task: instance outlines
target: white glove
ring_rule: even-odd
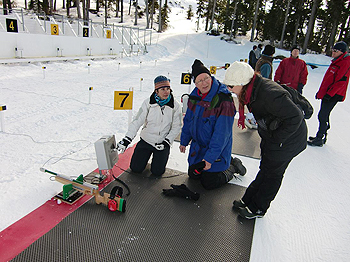
[[[128,146],[132,141],[129,137],[125,136],[127,137],[125,137],[120,141],[117,143],[117,148],[116,148],[120,153],[124,153],[126,149]]]
[[[166,147],[170,147],[170,143],[168,139],[167,138],[161,143],[157,143],[155,144],[155,148],[160,151],[164,150]]]

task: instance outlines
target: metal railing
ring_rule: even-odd
[[[48,16],[44,13],[36,13],[31,10],[21,9],[8,9],[0,8],[0,31],[4,32],[8,31],[7,19],[12,19],[17,21],[17,29],[19,33],[42,34],[52,35],[52,25],[56,26],[56,35],[80,37],[105,38],[117,39],[123,46],[129,46],[129,52],[136,52],[136,50],[147,52],[146,45],[152,45],[152,29],[141,29],[137,27],[134,27],[111,24],[105,24],[101,22],[93,22],[91,19],[87,20],[76,18],[69,18],[65,16],[56,14]]]

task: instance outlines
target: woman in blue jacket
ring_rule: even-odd
[[[224,85],[210,75],[210,71],[204,66],[200,60],[195,60],[192,66],[192,74],[196,87],[189,96],[188,107],[184,120],[184,124],[182,130],[180,146],[180,151],[184,154],[187,145],[191,142],[188,158],[189,168],[188,175],[192,178],[200,179],[204,188],[211,189],[219,187],[226,183],[233,178],[233,173],[245,174],[246,170],[239,159],[237,158],[231,160],[232,140],[232,127],[236,110],[230,93]]]

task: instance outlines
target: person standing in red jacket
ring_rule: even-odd
[[[277,69],[275,74],[274,81],[279,83],[284,84],[297,90],[302,95],[302,90],[307,81],[308,72],[306,64],[303,60],[299,59],[299,55],[300,49],[298,46],[293,46],[291,50],[291,56],[282,60]]]
[[[333,59],[328,69],[325,74],[319,89],[316,95],[316,99],[321,99],[321,105],[320,110],[318,114],[319,126],[318,131],[315,137],[309,137],[308,144],[312,146],[323,146],[326,142],[327,136],[327,132],[330,128],[330,122],[329,117],[331,112],[337,103],[345,100],[348,85],[349,81],[350,69],[350,55],[348,52],[348,47],[346,43],[342,41],[335,44],[332,50],[332,55]]]

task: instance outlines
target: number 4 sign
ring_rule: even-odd
[[[114,110],[130,110],[132,109],[133,97],[133,91],[115,91],[114,94]]]
[[[7,18],[6,20],[7,32],[14,32],[18,33],[18,29],[17,20],[15,19],[9,19]]]

